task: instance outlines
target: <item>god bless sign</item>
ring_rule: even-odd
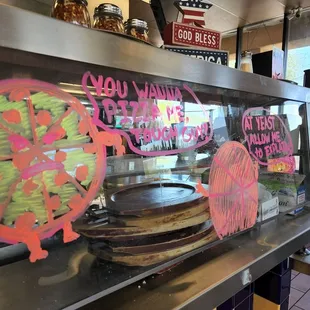
[[[201,47],[214,49],[219,50],[221,43],[221,33],[211,30],[199,27],[193,26],[172,22],[165,27],[164,32],[164,43],[168,45],[196,46]]]
[[[181,47],[173,46],[164,46],[165,49],[170,51],[179,53],[195,58],[222,65],[228,66],[229,52],[227,51],[207,50],[202,49]]]

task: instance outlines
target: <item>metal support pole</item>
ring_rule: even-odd
[[[240,28],[237,28],[236,46],[236,58],[235,67],[236,69],[240,69],[241,59],[242,48],[243,32],[243,27],[238,27]]]
[[[288,57],[288,48],[290,29],[290,24],[289,13],[285,13],[284,15],[283,26],[283,30],[282,45],[282,49],[284,52],[283,64],[284,68],[284,78],[286,78],[287,65]]]
[[[160,0],[151,0],[150,2],[150,6],[153,12],[158,28],[161,35],[162,39],[164,39],[164,34],[163,36],[165,25],[166,27],[167,23],[162,5]]]

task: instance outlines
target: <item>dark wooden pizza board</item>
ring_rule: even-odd
[[[166,224],[170,222],[174,222],[184,220],[195,216],[199,214],[208,209],[209,205],[208,204],[208,198],[199,200],[197,204],[193,206],[189,204],[188,208],[177,211],[176,212],[159,214],[152,215],[140,217],[132,216],[119,216],[115,215],[115,216],[111,215],[109,216],[110,222],[126,226],[141,227],[147,227],[161,225]]]
[[[143,183],[127,186],[120,189],[114,189],[108,192],[106,196],[107,210],[111,213],[121,215],[129,215],[142,216],[176,212],[189,207],[189,204],[194,205],[198,203],[200,199],[205,199],[202,195],[196,192],[196,184],[188,182],[179,182],[168,180],[163,181],[153,182],[147,183]]]
[[[130,240],[126,240],[120,241],[121,240],[113,241],[106,240],[100,241],[93,241],[96,242],[103,242],[107,246],[111,248],[124,247],[128,247],[141,246],[160,243],[167,242],[175,240],[189,237],[194,234],[198,233],[203,227],[212,225],[212,221],[208,220],[207,222],[189,227],[185,228],[176,231],[150,236],[146,237],[148,238],[138,236],[138,237]]]
[[[95,224],[91,225],[85,224],[74,224],[74,229],[84,236],[88,238],[93,238],[113,240],[121,239],[124,237],[128,237],[145,236],[145,237],[171,231],[175,231],[184,228],[189,227],[200,224],[210,219],[210,214],[208,210],[206,210],[201,213],[194,216],[186,219],[173,221],[159,225],[147,227],[128,227],[115,224]]]
[[[109,248],[89,248],[90,253],[91,253],[99,258],[121,264],[129,266],[147,266],[159,263],[173,258],[189,252],[205,245],[214,241],[218,239],[216,232],[212,229],[208,234],[200,239],[188,244],[175,248],[164,251],[155,252],[143,254],[132,255],[121,253],[116,253],[112,252]]]
[[[199,225],[199,229],[196,231],[192,231],[192,233],[185,236],[177,232],[173,234],[174,239],[169,239],[164,236],[160,236],[161,242],[154,242],[154,238],[152,243],[152,238],[147,238],[150,243],[146,245],[142,245],[128,246],[124,242],[123,246],[115,246],[115,244],[98,243],[94,243],[90,245],[93,251],[102,248],[106,248],[110,249],[113,253],[124,253],[133,255],[142,254],[155,253],[170,250],[184,246],[195,242],[200,240],[209,234],[213,229],[211,222],[212,221],[208,221],[203,224]]]

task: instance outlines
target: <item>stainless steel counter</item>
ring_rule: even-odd
[[[84,28],[10,6],[0,4],[0,46],[7,48],[81,62],[110,68],[123,70],[123,74],[128,71],[150,75],[153,82],[164,83],[168,79],[172,79],[205,85],[241,91],[291,100],[304,101],[310,101],[310,90],[297,86],[258,75],[243,72],[223,66],[202,61],[137,42],[104,32]]]
[[[310,211],[304,211],[304,213],[297,217],[284,216],[261,225],[252,230],[213,248],[203,252],[185,261],[180,265],[160,276],[152,277],[134,284],[126,288],[108,296],[84,308],[95,310],[105,305],[109,305],[109,309],[120,309],[133,310],[146,309],[150,310],[183,309],[208,310],[214,308],[235,294],[245,286],[242,282],[245,270],[249,270],[252,281],[254,281],[295,252],[310,240]]]
[[[0,268],[0,309],[20,310],[45,309],[76,309],[95,301],[99,301],[86,307],[90,309],[146,309],[151,310],[180,308],[189,309],[212,309],[244,287],[242,280],[243,272],[248,269],[253,281],[282,261],[308,242],[310,238],[310,212],[305,212],[296,218],[281,217],[220,243],[213,244],[213,249],[209,245],[162,264],[146,268],[130,268],[109,263],[98,263],[93,256],[87,253],[87,243],[83,240],[49,250],[49,257],[32,265],[27,259]],[[13,55],[11,60],[18,63],[22,61],[19,57],[21,53],[44,59],[44,64],[55,67],[68,62],[66,69],[70,73],[72,63],[81,65],[81,70],[90,70],[91,66],[116,70],[125,76],[130,74],[148,76],[152,82],[177,84],[183,81],[194,84],[198,89],[204,85],[211,88],[220,88],[224,91],[243,92],[305,102],[310,100],[310,90],[297,86],[198,60],[102,32],[83,28],[30,12],[0,4],[0,48],[7,53],[14,50],[21,52]],[[155,274],[178,263],[176,267],[160,275]]]
[[[0,267],[0,309],[20,310],[45,309],[76,309],[83,306],[92,310],[105,308],[109,305],[108,309],[146,309],[150,310],[173,309],[212,309],[220,304],[243,288],[242,277],[244,270],[249,269],[253,281],[282,261],[310,241],[310,211],[305,211],[297,217],[284,216],[261,225],[251,230],[206,250],[201,249],[178,258],[170,262],[153,267],[145,268],[129,268],[108,263],[98,264],[92,255],[87,254],[87,245],[82,240],[77,243],[51,249],[49,257],[45,260],[33,264],[26,260]],[[154,274],[180,261],[184,261],[172,269],[160,275]]]

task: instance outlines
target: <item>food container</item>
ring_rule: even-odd
[[[148,31],[149,33],[147,22],[143,20],[139,19],[128,19],[126,23],[125,24],[125,33],[141,40],[148,42]]]
[[[255,54],[252,56],[253,70],[254,73],[265,76],[275,79],[279,80],[284,78],[284,64],[283,66],[284,53],[281,49],[274,47],[272,50],[265,52]]]
[[[91,27],[90,16],[87,8],[88,4],[89,3],[85,0],[55,0],[51,16],[57,19],[65,21],[71,23],[84,26],[85,27]]]
[[[306,70],[304,72],[304,85],[302,86],[309,88],[310,88],[310,69]]]
[[[104,3],[95,8],[94,17],[94,21],[93,28],[102,30],[106,30],[115,32],[124,33],[124,27],[122,13],[121,9],[117,6],[112,4],[106,3]]]
[[[248,51],[244,51],[242,54],[241,64],[240,65],[240,69],[241,71],[253,73],[252,55],[252,53]]]

